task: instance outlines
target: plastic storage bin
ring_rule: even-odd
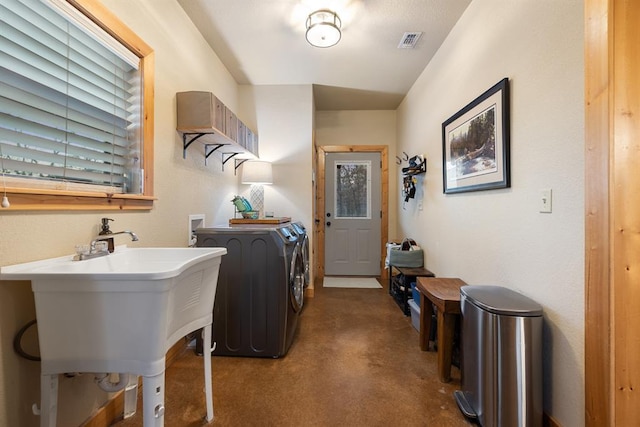
[[[462,389],[453,393],[460,409],[467,417],[477,419],[482,426],[490,427],[542,427],[542,308],[534,301],[510,289],[494,286],[462,286],[461,291],[462,333]]]
[[[420,330],[420,308],[418,304],[413,299],[409,299],[408,304],[410,308],[412,325],[419,332]]]

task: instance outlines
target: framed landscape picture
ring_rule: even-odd
[[[443,187],[446,194],[502,188],[510,187],[509,144],[509,81],[505,77],[442,124],[443,151]]]

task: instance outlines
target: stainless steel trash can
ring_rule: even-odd
[[[461,291],[462,335],[462,373],[461,390],[454,392],[456,402],[465,416],[476,420],[484,427],[542,427],[542,307],[528,297],[506,288],[495,286],[462,286]]]

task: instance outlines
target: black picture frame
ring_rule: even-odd
[[[504,188],[510,187],[510,136],[509,79],[504,78],[459,111],[442,124],[443,164],[443,193],[448,194]]]

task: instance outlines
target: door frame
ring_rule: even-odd
[[[381,207],[382,215],[381,219],[380,264],[381,277],[385,278],[384,260],[386,253],[386,245],[388,238],[389,222],[389,205],[388,146],[384,145],[326,145],[317,147],[315,191],[316,197],[316,204],[314,226],[314,277],[321,279],[324,278],[325,268],[325,223],[324,219],[325,205],[325,154],[330,153],[367,153],[376,152],[380,153],[382,165],[381,172]]]
[[[640,395],[633,389],[640,379],[640,332],[636,326],[640,303],[637,297],[637,279],[640,268],[637,219],[640,214],[640,194],[637,190],[640,174],[637,165],[640,161],[640,155],[634,142],[640,137],[640,118],[638,105],[640,62],[637,55],[638,35],[635,24],[640,16],[640,3],[623,0],[585,0],[585,284],[585,423],[587,427],[625,425],[638,425],[637,407],[640,403]]]

